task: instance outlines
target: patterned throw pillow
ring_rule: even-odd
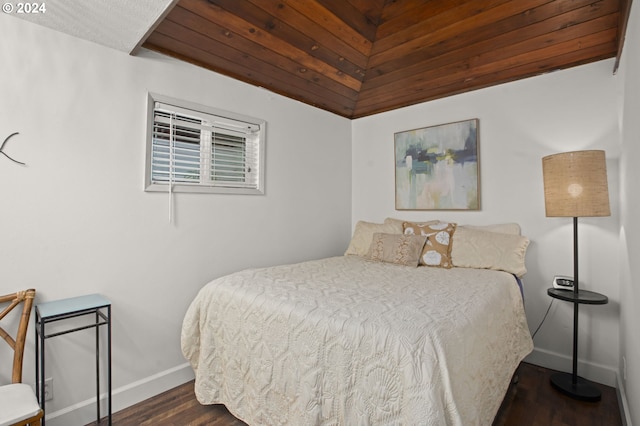
[[[448,268],[453,266],[451,259],[452,236],[458,224],[454,223],[441,222],[434,224],[423,225],[409,222],[405,222],[403,225],[404,234],[427,236],[427,240],[422,252],[420,260],[420,265]]]
[[[391,234],[383,233],[375,233],[367,255],[368,258],[374,261],[384,262],[416,267],[418,266],[419,262],[427,237],[418,235]]]

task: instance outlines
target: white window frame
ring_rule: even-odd
[[[265,149],[266,121],[259,119],[154,93],[148,93],[145,175],[145,192],[178,192],[264,195],[265,167]],[[175,164],[179,155],[173,135],[167,149],[169,160],[165,179],[154,179],[154,172],[158,172],[155,176],[162,174],[161,167],[154,163],[154,131],[156,110],[171,112],[165,120],[177,120],[181,117],[194,117],[202,120],[203,125],[194,124],[193,127],[200,127],[199,159],[200,165],[195,162],[188,163],[198,172],[193,182],[187,181],[183,173],[176,173]],[[246,158],[243,165],[244,175],[250,175],[250,182],[242,181],[229,178],[223,181],[211,177],[214,173],[211,166],[213,146],[217,146],[211,136],[217,132],[224,137],[233,134],[241,134],[231,129],[250,129],[250,133],[246,133],[245,146],[252,147],[251,151],[255,154],[254,158]],[[176,121],[167,122],[169,127],[176,128]]]

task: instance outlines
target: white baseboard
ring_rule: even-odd
[[[617,382],[616,390],[622,418],[623,426],[632,426],[628,402],[626,396],[625,388],[624,383],[621,378],[619,372],[616,376]]]
[[[194,378],[194,374],[190,364],[186,363],[140,380],[112,390],[112,412],[114,413],[156,395],[180,385]],[[85,425],[96,420],[96,399],[95,397],[51,413],[47,412],[45,416],[47,426]],[[101,394],[101,417],[107,413],[106,394]]]
[[[535,348],[532,353],[527,356],[524,361],[536,365],[559,371],[568,372],[572,372],[572,359],[564,355],[541,349]],[[578,374],[585,379],[612,387],[616,387],[618,383],[616,377],[617,371],[611,367],[579,360],[578,363]]]

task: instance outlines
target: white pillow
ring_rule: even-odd
[[[403,231],[404,223],[406,222],[410,222],[416,224],[420,226],[429,225],[435,224],[440,222],[440,220],[433,220],[422,222],[416,222],[403,219],[390,218],[386,218],[384,221],[385,224],[393,224],[399,227],[400,231],[398,232],[402,233]]]
[[[353,236],[347,249],[344,255],[349,255],[366,256],[368,252],[375,233],[399,234],[403,233],[402,225],[398,226],[394,223],[390,223],[380,224],[362,221],[357,221]]]
[[[458,226],[458,229],[462,228],[466,228],[484,231],[491,232],[516,235],[521,235],[521,229],[518,223],[506,223],[504,224],[478,225],[462,225]]]
[[[459,226],[454,234],[451,255],[454,267],[462,267],[501,270],[508,272],[520,277],[526,273],[525,260],[526,251],[530,242],[527,237],[511,234],[485,231],[464,226]]]

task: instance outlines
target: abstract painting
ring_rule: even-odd
[[[480,210],[479,191],[478,118],[395,133],[395,158],[396,210]]]

